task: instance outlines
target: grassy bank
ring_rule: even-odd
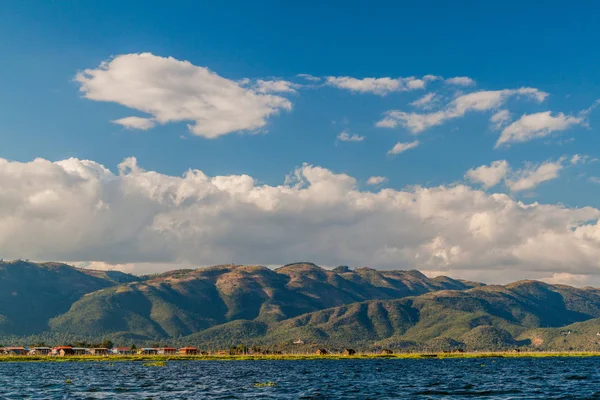
[[[114,362],[131,361],[154,362],[181,361],[200,361],[204,360],[223,361],[250,360],[333,360],[356,359],[450,359],[457,358],[461,359],[478,358],[534,358],[557,357],[600,357],[600,352],[466,352],[464,353],[402,353],[387,355],[365,353],[346,356],[339,354],[320,355],[310,354],[257,355],[195,355],[183,356],[173,355],[169,356],[153,355],[126,355],[104,356],[72,356],[60,357],[38,356],[0,356],[0,362]]]

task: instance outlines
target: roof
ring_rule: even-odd
[[[4,350],[25,350],[25,348],[23,347],[5,347]]]
[[[197,350],[197,348],[195,347],[187,346],[189,347],[184,347],[179,350]]]
[[[58,350],[65,349],[72,349],[72,346],[58,346],[54,348]]]
[[[166,347],[164,348],[160,348],[160,350],[178,350],[175,348],[170,347]]]
[[[115,347],[117,348],[113,348],[113,350],[124,351],[130,351],[131,349],[127,347]]]

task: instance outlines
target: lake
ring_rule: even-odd
[[[198,398],[231,399],[265,398],[282,399],[379,399],[414,398],[435,399],[450,398],[454,399],[483,397],[504,399],[561,398],[600,398],[600,358],[592,357],[584,358],[566,357],[562,358],[459,359],[421,360],[399,359],[275,361],[171,361],[164,367],[144,366],[142,362],[89,362],[39,363],[13,362],[0,364],[0,398],[5,399],[149,399],[194,399]]]

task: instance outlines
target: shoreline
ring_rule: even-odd
[[[192,361],[265,361],[279,360],[283,361],[320,360],[368,360],[385,359],[390,360],[399,359],[423,360],[436,359],[466,359],[489,358],[540,358],[563,357],[600,357],[600,352],[572,351],[574,352],[547,351],[549,352],[476,352],[454,353],[402,353],[386,355],[365,353],[345,356],[341,354],[318,355],[314,354],[244,355],[119,355],[97,356],[86,355],[82,356],[56,356],[4,355],[0,356],[0,363],[7,362],[114,362],[143,361],[147,362]]]

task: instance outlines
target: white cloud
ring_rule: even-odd
[[[435,92],[431,92],[426,94],[418,99],[410,103],[410,105],[418,108],[427,109],[431,108],[432,104],[435,102],[436,98],[436,94]]]
[[[474,182],[481,183],[484,188],[489,188],[494,186],[501,182],[505,178],[509,171],[509,163],[505,160],[493,161],[489,166],[484,165],[467,171],[465,177]]]
[[[329,76],[325,78],[327,85],[360,93],[370,93],[383,96],[392,92],[396,92],[416,90],[425,88],[426,82],[424,80],[413,77],[401,78],[392,78],[388,77],[378,78],[367,78],[359,79],[351,77],[343,77]]]
[[[348,141],[352,142],[363,141],[365,137],[357,134],[350,134],[347,130],[343,130],[337,137],[337,140],[342,141]]]
[[[541,183],[557,178],[559,176],[559,172],[564,168],[564,157],[555,162],[545,162],[539,165],[531,164],[516,172],[514,177],[506,180],[507,185],[511,191],[515,192],[532,189],[536,187]]]
[[[94,161],[71,159],[55,162],[39,159],[24,164],[0,159],[0,248],[4,259],[25,258],[37,260],[92,261],[119,266],[138,273],[171,268],[178,264],[199,266],[230,262],[279,266],[294,260],[307,260],[323,265],[367,265],[381,269],[416,268],[484,279],[510,281],[518,277],[549,277],[556,273],[600,275],[600,225],[594,221],[600,218],[600,210],[591,207],[575,208],[539,203],[525,204],[503,194],[490,194],[462,185],[427,187],[416,186],[405,189],[359,190],[353,177],[306,164],[296,170],[292,182],[280,185],[261,185],[248,175],[209,176],[198,170],[190,170],[181,178],[139,168],[135,159],[124,160],[117,175]]]
[[[462,95],[453,100],[442,110],[435,112],[422,114],[410,112],[410,113],[397,110],[391,110],[386,112],[383,119],[376,123],[377,127],[393,128],[399,125],[405,127],[414,133],[419,133],[431,127],[440,125],[448,120],[463,117],[467,112],[474,111],[487,111],[495,109],[499,107],[503,104],[511,97],[528,97],[540,102],[544,100],[548,94],[537,89],[524,87],[517,89],[508,89],[493,91],[480,91]]]
[[[443,80],[443,77],[435,75],[432,75],[431,74],[423,76],[423,80],[428,81],[432,81]]]
[[[321,80],[321,79],[322,78],[318,77],[308,74],[297,74],[297,77],[301,77],[302,78],[310,81],[317,82]]]
[[[542,183],[559,177],[559,172],[564,168],[567,161],[567,157],[562,157],[556,161],[548,161],[540,164],[526,163],[525,167],[514,171],[510,167],[506,160],[493,161],[489,166],[485,165],[468,170],[464,177],[473,182],[480,183],[483,187],[487,189],[497,185],[504,180],[506,185],[511,191],[516,192],[533,189]],[[569,159],[569,164],[577,164],[580,159],[578,154]]]
[[[297,169],[298,184],[293,186],[258,186],[249,176],[208,177],[198,170],[190,171],[183,177],[173,177],[142,170],[132,158],[123,164],[121,175],[114,175],[96,163],[71,159],[56,163],[40,160],[23,164],[0,161],[0,183],[11,189],[0,194],[0,244],[5,258],[92,260],[118,264],[169,263],[212,264],[227,261],[269,264],[281,264],[293,259],[308,259],[327,265],[345,264],[397,268],[399,263],[406,266],[463,269],[507,267],[520,270],[562,272],[565,267],[585,273],[600,269],[600,227],[583,223],[600,215],[600,211],[591,208],[573,209],[557,206],[519,203],[504,195],[488,195],[465,186],[424,188],[418,187],[407,191],[383,190],[378,193],[357,191],[354,178],[307,165]],[[293,231],[285,228],[290,222],[296,227]],[[325,237],[338,237],[334,243]]]
[[[148,53],[121,55],[102,63],[98,68],[86,70],[77,74],[75,80],[81,85],[80,89],[85,98],[98,101],[114,102],[150,114],[157,123],[164,124],[172,122],[191,121],[189,128],[192,134],[212,138],[238,131],[254,131],[265,126],[269,117],[276,115],[282,110],[291,110],[291,101],[279,96],[259,93],[253,90],[244,88],[239,83],[222,77],[206,68],[193,65],[187,61],[180,61],[170,57],[161,57]]]
[[[542,281],[551,284],[558,284],[581,287],[590,285],[590,275],[582,274],[560,273],[555,273],[551,275],[553,276],[538,278]],[[595,280],[597,282],[597,276]],[[594,283],[597,285],[599,283]]]
[[[114,123],[121,125],[129,129],[147,130],[152,128],[156,125],[154,119],[131,116],[111,121]]]
[[[446,79],[446,83],[451,85],[462,86],[470,86],[475,85],[475,81],[468,77],[463,77],[465,76],[461,77],[455,77]]]
[[[494,129],[498,130],[505,126],[511,119],[511,115],[509,111],[507,110],[501,110],[492,115],[490,119],[493,125]]]
[[[598,159],[588,155],[582,154],[574,154],[570,159],[570,163],[574,165],[579,164],[584,164],[593,163],[598,161]]]
[[[367,185],[374,185],[372,186],[380,185],[386,182],[387,182],[387,178],[382,176],[373,176],[367,179]]]
[[[575,125],[581,125],[586,123],[584,117],[577,117],[558,113],[554,117],[550,111],[531,114],[525,114],[519,119],[503,129],[495,147],[498,147],[504,144],[513,143],[526,142],[535,139],[545,137],[554,132],[566,130]]]
[[[302,86],[288,81],[282,80],[262,80],[258,79],[254,87],[255,91],[261,93],[295,93],[297,89]]]
[[[399,142],[394,145],[393,148],[389,150],[387,154],[390,155],[396,155],[408,150],[416,147],[420,144],[419,141],[415,140],[416,141],[408,142]]]

